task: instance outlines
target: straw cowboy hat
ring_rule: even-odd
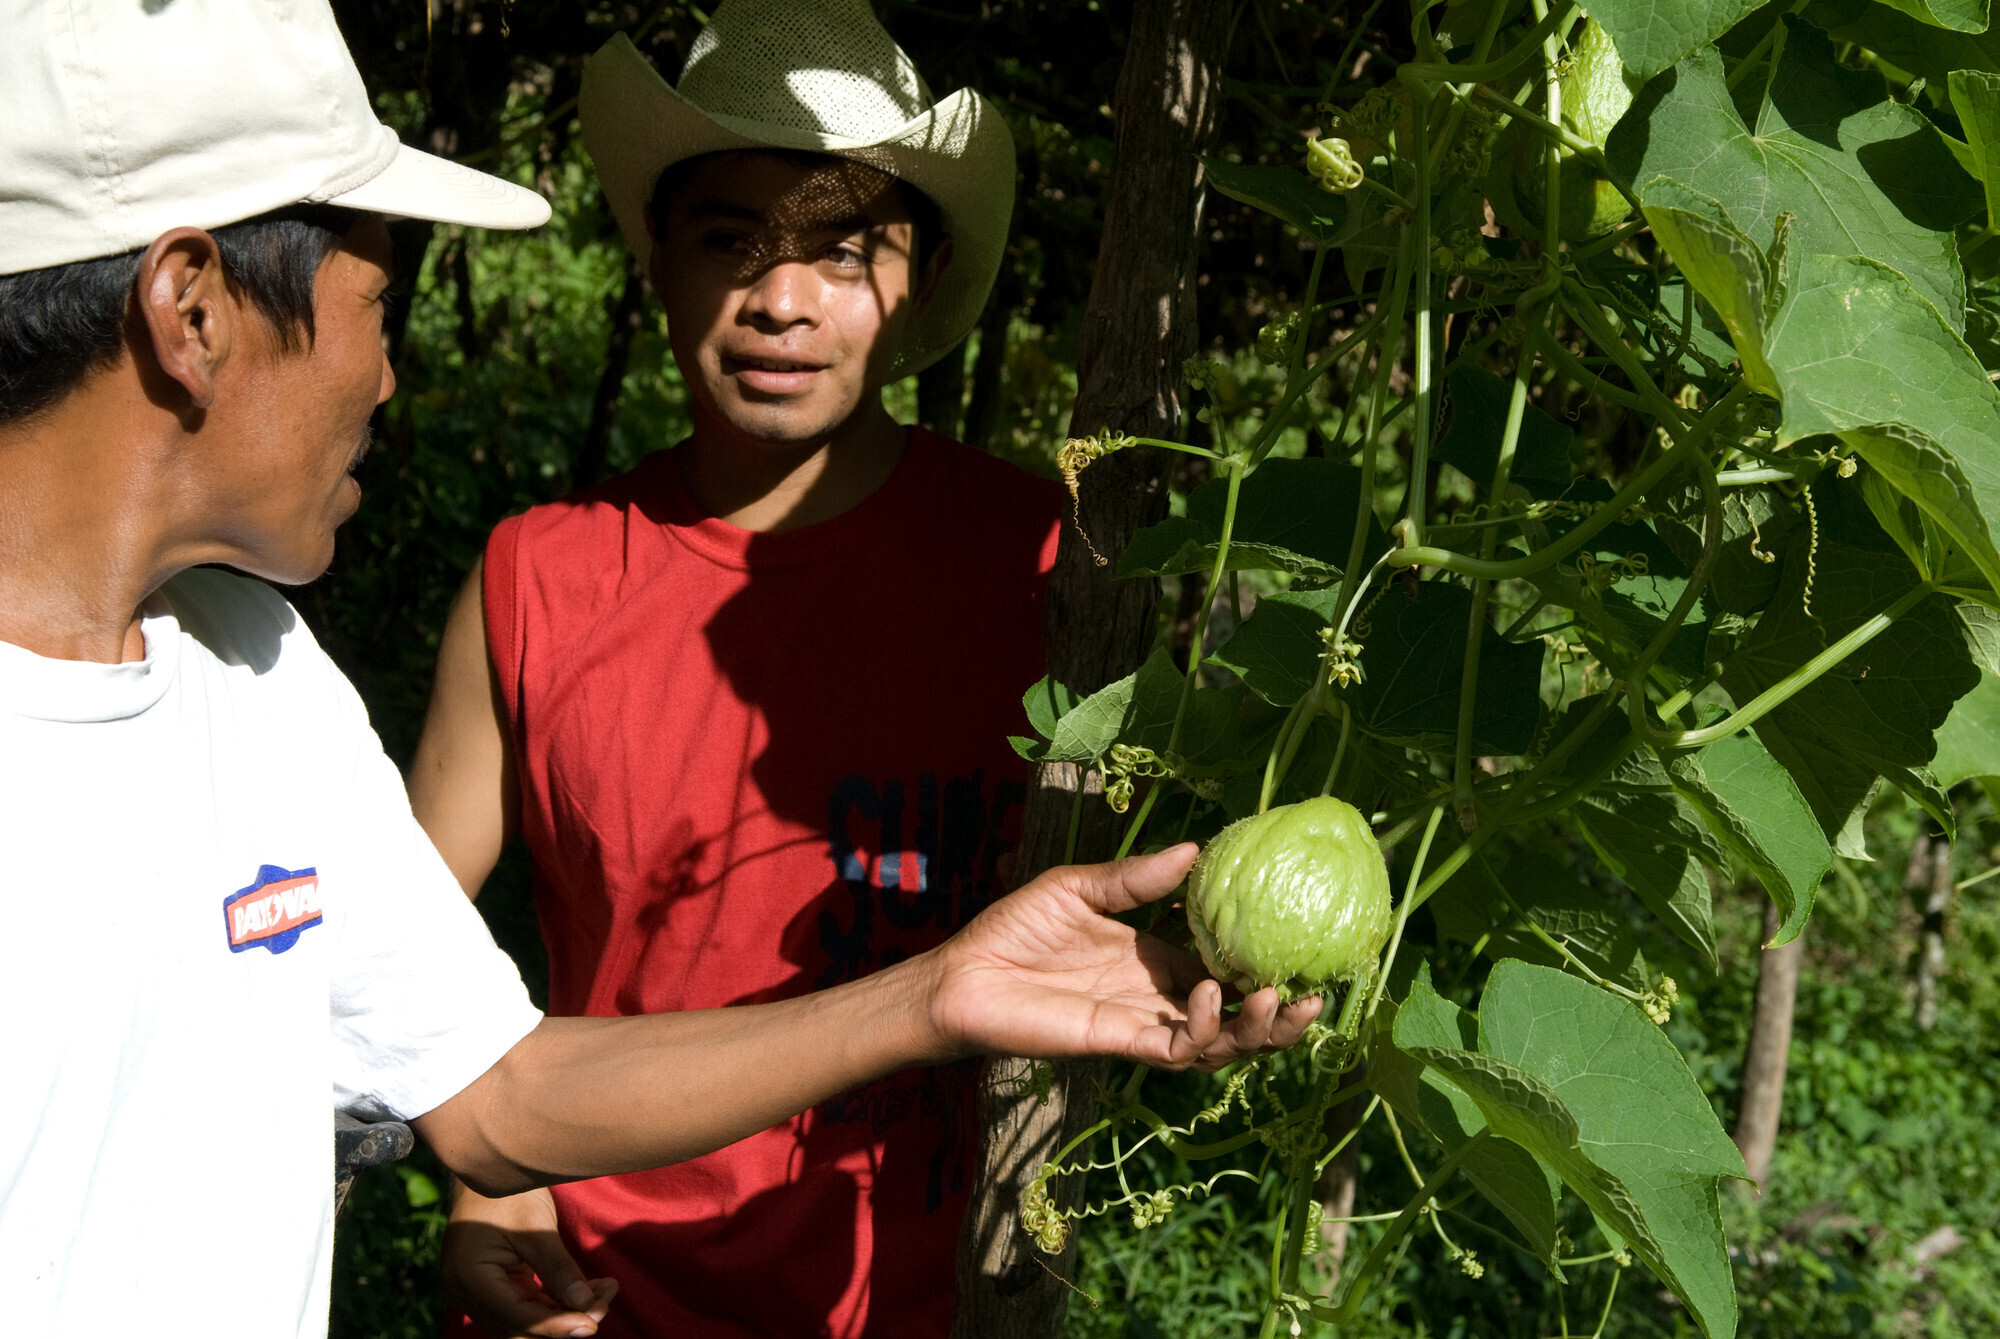
[[[938,205],[954,252],[928,308],[909,327],[893,371],[899,377],[921,370],[957,344],[976,322],[1000,266],[1010,218],[1015,176],[1013,140],[997,108],[970,89],[936,100],[908,57],[877,21],[865,0],[725,0],[693,45],[678,87],[669,87],[623,33],[614,37],[591,58],[584,72],[579,106],[583,136],[622,234],[644,266],[653,248],[643,215],[660,174],[676,162],[715,151],[766,148],[834,154],[888,172],[921,190]]]

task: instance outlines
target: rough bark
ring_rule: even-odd
[[[1138,0],[1115,96],[1117,148],[1106,204],[1105,229],[1078,345],[1078,396],[1070,430],[1080,436],[1112,428],[1140,436],[1171,437],[1181,430],[1180,366],[1196,349],[1194,302],[1203,181],[1195,154],[1208,150],[1219,100],[1228,8],[1221,0]],[[1046,1159],[1093,1118],[1095,1065],[1058,1065],[1046,1097],[1031,1096],[1032,1065],[1001,1059],[988,1066],[980,1103],[985,1132],[982,1172],[961,1243],[956,1339],[1052,1339],[1060,1332],[1075,1264],[1073,1243],[1062,1256],[1044,1260],[1017,1226],[1020,1195]],[[1097,461],[1083,475],[1077,519],[1111,565],[1099,565],[1073,528],[1066,530],[1047,594],[1050,672],[1079,692],[1089,692],[1136,669],[1152,638],[1157,589],[1151,582],[1116,582],[1110,575],[1132,532],[1165,514],[1167,461],[1154,451],[1128,450]],[[1017,866],[1023,879],[1061,860],[1078,777],[1071,765],[1043,765],[1033,779]],[[1087,801],[1082,857],[1103,858],[1112,832],[1104,807]],[[1058,1191],[1074,1195],[1074,1179]]]
[[[1744,1060],[1739,1116],[1734,1138],[1745,1159],[1749,1176],[1761,1194],[1765,1187],[1781,1117],[1782,1096],[1793,1026],[1796,992],[1803,941],[1803,936],[1784,946],[1764,950],[1760,958],[1752,1029]],[[1764,938],[1767,942],[1781,928],[1775,905],[1767,903],[1764,915]]]
[[[1950,839],[1941,832],[1919,833],[1914,842],[1904,885],[1921,915],[1918,944],[1913,965],[1913,1012],[1918,1028],[1928,1031],[1936,1024],[1938,992],[1946,961],[1944,937],[1946,918],[1953,890],[1953,853]]]

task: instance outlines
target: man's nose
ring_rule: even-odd
[[[752,282],[744,307],[746,315],[760,326],[781,330],[797,325],[814,325],[818,322],[817,277],[813,266],[802,258],[785,257],[767,266]]]

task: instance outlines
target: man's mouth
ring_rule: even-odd
[[[799,391],[808,386],[816,374],[825,370],[825,365],[797,358],[763,355],[723,355],[723,370],[747,389],[758,392],[780,394]]]

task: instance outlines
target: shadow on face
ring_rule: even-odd
[[[861,409],[878,403],[916,304],[913,291],[916,226],[901,183],[888,174],[841,158],[747,150],[711,155],[684,166],[655,197],[665,217],[648,216],[657,239],[651,267],[653,283],[668,313],[670,344],[691,392],[699,428],[772,444],[803,445],[835,436]]]

